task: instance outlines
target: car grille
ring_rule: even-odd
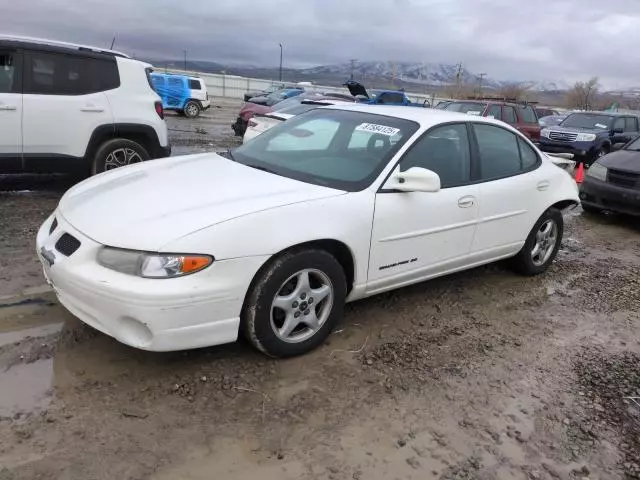
[[[562,141],[567,141],[571,142],[576,141],[578,134],[576,133],[565,132],[555,131],[551,131],[549,134],[549,138],[553,140]]]
[[[50,235],[54,232],[58,225],[57,217],[56,219],[54,216],[54,219],[50,227],[49,233]]]
[[[622,187],[636,189],[640,189],[640,174],[636,173],[626,172],[618,170],[609,169],[608,174],[608,179],[609,183]]]
[[[56,250],[68,257],[75,253],[81,245],[80,241],[68,233],[64,233],[58,240],[55,245]]]

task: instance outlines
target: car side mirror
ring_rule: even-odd
[[[438,174],[430,170],[419,167],[412,167],[402,173],[398,167],[392,174],[384,185],[384,189],[395,190],[405,192],[438,192],[441,188],[440,178]]]
[[[614,134],[620,134],[624,133],[624,129],[619,127],[617,128],[615,128],[612,130]]]

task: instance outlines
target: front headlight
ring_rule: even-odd
[[[606,181],[607,177],[608,169],[600,164],[594,162],[588,170],[586,175],[590,177],[595,178],[602,181]]]
[[[596,135],[595,134],[585,133],[579,133],[577,136],[576,141],[592,141],[596,139]]]
[[[97,259],[99,264],[105,267],[125,274],[148,278],[173,278],[197,272],[209,266],[214,261],[213,257],[207,255],[177,254],[162,254],[141,252],[108,247],[104,247],[98,252]]]
[[[540,133],[541,136],[547,138],[549,138],[550,130],[547,128],[543,128]]]

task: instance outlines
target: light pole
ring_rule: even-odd
[[[282,82],[283,76],[282,78],[283,59],[283,47],[282,43],[279,43],[280,51],[280,56],[279,75],[279,81]]]
[[[183,50],[184,56],[184,71],[188,70],[187,69],[187,50]]]

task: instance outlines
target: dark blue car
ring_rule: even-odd
[[[638,117],[634,115],[603,112],[577,112],[571,114],[558,125],[545,128],[541,131],[540,147],[543,151],[553,153],[569,153],[575,155],[575,160],[589,166],[599,158],[612,151],[614,145],[627,143],[640,134]]]

